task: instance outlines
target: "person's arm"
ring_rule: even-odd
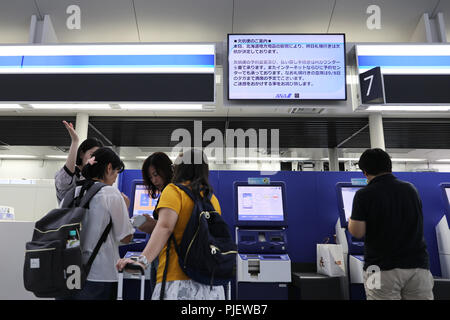
[[[348,224],[348,229],[349,231],[354,237],[359,239],[364,237],[366,232],[366,222],[364,221],[352,220],[350,217]]]
[[[178,219],[178,214],[173,210],[169,208],[162,208],[158,210],[159,216],[156,225],[146,246],[142,254],[146,257],[148,262],[151,263],[159,254],[166,244],[175,227],[176,223]],[[116,266],[118,270],[123,270],[125,266],[129,263],[135,263],[139,264],[144,267],[142,264],[138,263],[131,259],[120,259]]]
[[[363,190],[359,190],[355,195],[353,200],[352,213],[349,219],[348,224],[348,230],[352,236],[359,239],[364,237],[366,232],[366,222],[368,210],[367,205],[367,201],[361,192]]]
[[[129,235],[124,238],[120,240],[121,243],[126,244],[130,243],[132,241],[133,237],[133,235],[131,234]]]
[[[68,131],[71,138],[71,143],[68,156],[65,165],[68,170],[73,173],[75,173],[77,150],[78,152],[79,138],[74,128],[72,123],[69,123],[65,121],[63,121],[63,123]]]
[[[110,213],[112,221],[112,230],[116,241],[119,241],[124,244],[131,242],[134,233],[134,229],[129,220],[128,210],[126,206],[125,202],[119,190],[111,186],[105,186],[100,192],[104,195],[104,199],[106,207]]]

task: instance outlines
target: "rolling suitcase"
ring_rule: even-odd
[[[135,278],[136,274],[139,274],[141,282],[140,287],[140,300],[144,300],[145,286],[145,270],[139,266],[134,264],[127,264],[125,268],[125,269],[134,270],[138,272],[135,274],[134,273],[130,275],[130,278]],[[123,300],[123,283],[124,277],[123,270],[119,272],[118,287],[117,296],[117,300]]]

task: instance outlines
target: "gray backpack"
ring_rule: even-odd
[[[67,193],[60,207],[52,210],[35,224],[32,241],[26,243],[25,259],[23,275],[25,289],[34,293],[37,297],[56,298],[63,298],[83,289],[86,280],[93,262],[101,246],[106,239],[112,226],[112,220],[103,232],[94,250],[87,263],[83,265],[81,245],[83,240],[80,236],[80,232],[83,227],[82,221],[89,208],[89,202],[92,198],[105,184],[87,180],[83,182],[79,196],[75,197],[76,187]]]

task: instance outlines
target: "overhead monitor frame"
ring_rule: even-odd
[[[287,227],[287,211],[286,190],[286,186],[284,182],[278,181],[271,181],[270,184],[250,184],[247,182],[239,181],[235,181],[233,185],[235,216],[236,226],[241,227]],[[252,221],[244,220],[246,221],[239,220],[238,194],[238,186],[265,187],[269,187],[280,186],[281,190],[283,210],[283,221]]]

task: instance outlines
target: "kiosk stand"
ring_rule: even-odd
[[[285,190],[285,185],[281,182],[275,182],[259,185],[242,182],[235,182],[234,186],[236,210],[236,240],[238,249],[237,262],[237,288],[236,296],[238,300],[256,299],[261,300],[267,299],[274,300],[288,300],[288,285],[291,281],[291,261],[287,253],[287,232]]]
[[[350,183],[337,183],[336,186],[337,190],[337,194],[339,214],[339,218],[336,224],[336,242],[342,245],[344,256],[344,260],[347,263],[346,268],[349,281],[349,285],[350,299],[355,300],[360,300],[365,299],[365,294],[363,277],[364,255],[364,240],[355,238],[348,232],[348,221],[351,216],[354,195],[363,186]]]

